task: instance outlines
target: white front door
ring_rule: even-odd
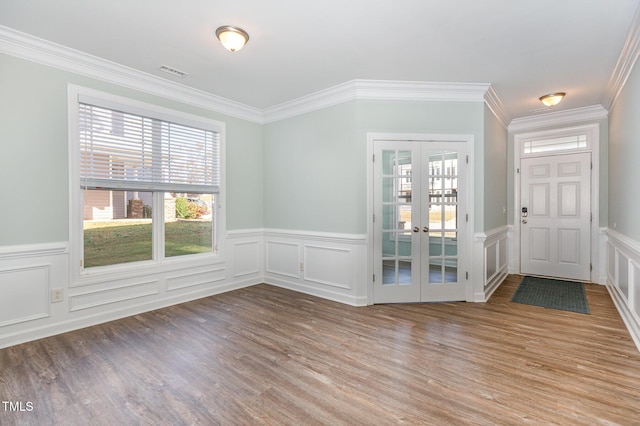
[[[464,243],[467,236],[463,231],[466,226],[466,142],[375,141],[374,146],[374,278],[373,303],[393,303],[466,300],[466,266],[467,256]]]
[[[521,273],[587,281],[590,280],[590,235],[591,153],[577,153],[552,156],[525,158],[521,160],[521,207],[517,214],[520,220],[521,238]]]

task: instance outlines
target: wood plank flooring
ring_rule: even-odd
[[[0,425],[300,425],[485,424],[640,425],[640,356],[603,286],[586,285],[591,315],[552,310],[509,302],[521,277],[509,276],[488,303],[405,304],[352,307],[267,285],[259,285],[0,350],[0,401],[32,403],[32,411],[11,411],[6,403],[0,404]]]

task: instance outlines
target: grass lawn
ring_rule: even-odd
[[[118,264],[152,259],[152,226],[150,221],[132,222],[110,221],[112,222],[86,222],[84,232],[84,268],[91,267]],[[212,221],[178,221],[165,223],[165,256],[169,257],[206,252],[210,252],[212,245]]]

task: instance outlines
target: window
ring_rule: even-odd
[[[219,207],[221,200],[223,125],[215,121],[84,89],[74,87],[70,92],[70,123],[72,160],[72,235],[76,234],[74,250],[83,270],[147,261],[159,263],[178,258],[191,259],[219,254],[217,240],[222,213]]]
[[[577,134],[579,135],[563,136],[546,139],[541,139],[525,140],[523,143],[523,154],[533,154],[572,150],[583,149],[587,148],[587,134]]]

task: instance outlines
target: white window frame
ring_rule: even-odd
[[[80,86],[68,84],[68,133],[69,187],[69,232],[70,286],[72,287],[102,282],[107,279],[141,276],[157,273],[208,265],[224,262],[225,255],[224,250],[226,234],[226,128],[225,123],[200,116],[186,113],[168,108]],[[82,193],[80,185],[79,98],[92,98],[98,100],[102,106],[109,106],[115,109],[185,125],[201,128],[219,133],[220,138],[219,161],[220,183],[219,192],[216,196],[216,218],[213,243],[218,248],[210,253],[202,253],[172,257],[154,256],[153,260],[134,262],[84,269],[82,265],[83,253],[83,216]],[[164,207],[160,196],[153,196],[154,204],[152,208],[154,213],[153,230],[158,237],[153,239],[153,253],[164,252],[164,236],[161,231],[164,225]]]

